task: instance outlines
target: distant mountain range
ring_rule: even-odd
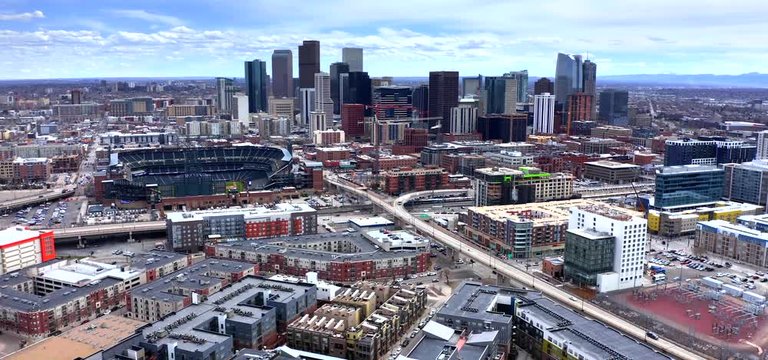
[[[650,74],[628,75],[604,76],[599,76],[598,80],[603,83],[641,84],[648,85],[678,86],[691,87],[726,87],[749,88],[768,88],[768,74],[752,73],[737,75],[721,75],[705,74],[689,75],[667,74]]]

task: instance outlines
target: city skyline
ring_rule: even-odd
[[[293,50],[295,75],[298,69],[297,47],[305,40],[319,40],[321,45],[321,71],[327,72],[331,63],[342,60],[341,47],[363,47],[366,69],[372,76],[426,77],[430,71],[459,71],[461,76],[500,75],[512,69],[528,69],[533,77],[554,75],[557,53],[581,54],[600,65],[600,76],[632,74],[719,74],[768,73],[768,65],[762,61],[767,55],[762,16],[768,4],[757,1],[742,1],[736,6],[731,3],[680,1],[671,4],[663,1],[608,3],[594,1],[575,3],[559,0],[542,3],[533,1],[472,3],[451,0],[443,1],[368,3],[327,2],[307,3],[255,1],[231,3],[191,0],[183,3],[138,1],[129,4],[108,0],[91,5],[77,0],[37,2],[18,0],[6,4],[0,15],[0,43],[6,49],[0,57],[0,79],[92,78],[97,77],[160,77],[211,76],[242,77],[243,60],[269,59],[276,48]]]

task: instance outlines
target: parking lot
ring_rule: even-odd
[[[58,201],[25,208],[14,213],[6,214],[0,217],[0,226],[4,227],[8,227],[16,225],[28,226],[35,229],[52,229],[65,227],[69,227],[76,224],[80,213],[81,206],[85,199],[69,198]]]

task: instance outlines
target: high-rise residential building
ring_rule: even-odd
[[[294,114],[294,98],[282,98],[278,99],[273,97],[269,99],[269,114],[274,116],[283,117],[288,119],[293,120]]]
[[[538,95],[534,95],[534,109],[533,113],[534,117],[534,133],[549,134],[555,133],[555,96],[545,92],[545,93]]]
[[[592,96],[593,101],[591,107],[591,114],[590,119],[595,119],[596,115],[596,105],[594,100],[598,99],[597,98],[596,85],[596,80],[597,64],[589,60],[585,60],[583,64],[583,81],[582,92]]]
[[[349,64],[349,71],[360,72],[364,72],[363,61],[363,48],[342,48],[342,62]]]
[[[72,89],[70,92],[70,103],[73,104],[81,104],[82,98],[82,91],[79,89]]]
[[[696,164],[713,165],[732,163],[741,163],[753,160],[756,156],[757,150],[756,146],[739,141],[702,140],[685,139],[680,140],[668,140],[665,144],[665,149],[664,166],[670,166]]]
[[[310,113],[310,117],[309,130],[310,134],[314,134],[316,130],[317,131],[324,131],[330,128],[328,119],[326,113],[319,111],[315,111]]]
[[[293,90],[293,59],[291,50],[274,50],[272,57],[272,93],[275,98],[291,98],[295,97],[295,93]]]
[[[314,88],[314,74],[321,72],[320,63],[320,42],[315,40],[305,40],[302,45],[299,46],[299,87],[303,89],[306,88]]]
[[[768,159],[768,129],[757,133],[757,139],[756,160]]]
[[[704,206],[713,204],[721,199],[723,195],[724,170],[715,166],[707,165],[686,165],[665,167],[656,171],[656,183],[653,207],[664,210],[683,210],[687,208]]]
[[[596,250],[601,248],[601,253],[587,251],[591,246],[575,246],[579,251],[569,251],[570,241],[578,238],[579,242],[589,242],[604,243],[608,237],[613,237],[612,268],[608,271],[596,265],[599,272],[594,274],[595,284],[601,292],[605,292],[642,286],[646,251],[648,247],[647,230],[647,224],[645,219],[627,214],[616,209],[601,205],[578,206],[571,209],[567,232],[572,236],[566,236],[565,255],[565,277],[569,277],[569,264],[575,264],[585,268],[591,266],[590,262],[595,261],[597,265],[610,257],[605,257],[611,249],[600,246],[591,247]]]
[[[583,72],[582,57],[579,55],[571,55],[558,53],[556,69],[555,85],[555,90],[556,102],[564,104],[570,95],[583,91]]]
[[[478,108],[472,103],[460,103],[459,106],[452,109],[449,133],[456,134],[475,133],[477,128]]]
[[[624,90],[608,89],[600,92],[599,111],[599,120],[615,126],[629,126],[628,101],[628,92]]]
[[[540,95],[544,93],[554,94],[554,83],[550,79],[546,78],[540,78],[535,82],[534,87],[534,95]]]
[[[377,118],[381,120],[402,119],[410,119],[412,116],[412,88],[403,86],[384,86],[375,88],[373,92],[373,103],[376,113]]]
[[[372,105],[372,94],[371,79],[367,72],[356,72],[350,71],[347,76],[346,85],[342,80],[342,86],[343,96],[342,100],[344,104],[362,104],[368,106]]]
[[[222,113],[231,113],[234,105],[234,97],[233,97],[235,93],[234,80],[230,78],[216,77],[216,92],[217,110]]]
[[[439,124],[441,129],[437,132],[446,132],[450,127],[451,108],[458,106],[459,94],[458,88],[459,86],[459,73],[456,71],[437,71],[429,73],[429,117],[442,117]]]
[[[328,73],[319,72],[315,74],[315,107],[314,105],[315,111],[326,113],[326,119],[332,123],[333,117],[333,102],[331,98],[331,79]]]
[[[592,117],[592,105],[594,101],[593,96],[585,93],[575,93],[568,96],[565,116],[566,118],[567,133],[570,134],[570,128],[572,123],[576,121],[590,121]]]
[[[484,140],[498,140],[502,142],[522,142],[526,141],[527,135],[527,123],[528,119],[527,114],[521,113],[515,113],[511,114],[486,114],[482,116],[478,116],[477,129],[482,135]]]
[[[232,120],[240,121],[241,123],[245,123],[247,128],[250,122],[249,99],[247,95],[239,93],[234,95],[234,105],[232,115]]]
[[[341,114],[341,126],[346,135],[353,138],[363,136],[365,133],[365,105],[361,104],[343,104]]]
[[[475,77],[466,77],[462,78],[462,97],[475,96],[479,96],[482,84],[482,77],[483,76],[479,75]]]
[[[416,112],[415,116],[420,117],[429,117],[429,86],[425,84],[422,84],[414,88],[412,97],[413,105],[414,109]]]
[[[316,102],[315,99],[315,88],[301,88],[300,91],[300,125],[308,125],[310,120],[310,115],[315,109]]]
[[[505,75],[500,77],[486,77],[484,90],[485,104],[485,112],[489,114],[510,114],[516,112],[518,84],[516,79]]]
[[[341,75],[349,73],[350,69],[348,64],[343,62],[337,62],[330,65],[330,71],[331,98],[333,102],[333,111],[334,115],[340,114],[341,110],[342,101],[343,97],[341,96],[342,92],[342,86]]]
[[[267,97],[267,86],[269,81],[267,77],[266,66],[266,62],[256,59],[254,61],[245,61],[245,80],[248,99],[248,111],[251,113],[265,112],[268,110]]]
[[[746,162],[739,164],[724,164],[723,167],[725,172],[724,176],[723,197],[732,201],[737,201],[764,206],[768,206],[768,160],[756,160],[751,162]]]
[[[510,72],[504,75],[506,77],[515,79],[516,85],[516,103],[528,103],[528,70],[522,70],[520,71],[516,71]]]

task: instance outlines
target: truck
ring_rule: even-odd
[[[651,265],[649,268],[649,272],[651,275],[658,274],[666,274],[666,269],[662,266],[655,265]]]
[[[657,273],[651,276],[654,283],[658,283],[666,281],[666,274],[662,273]]]

